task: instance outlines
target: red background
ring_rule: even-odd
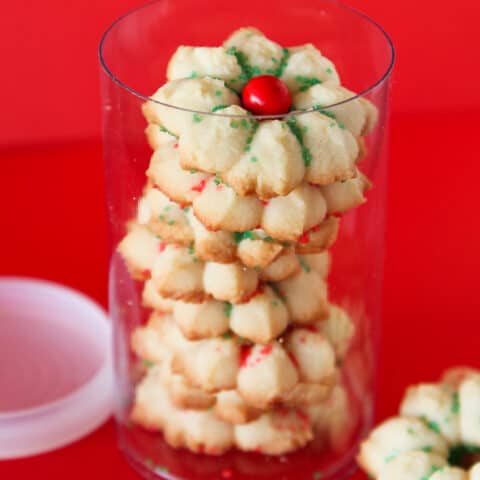
[[[353,0],[349,2],[378,20],[393,37],[398,55],[393,85],[390,155],[391,163],[383,335],[380,362],[379,419],[394,413],[403,390],[409,383],[436,379],[442,370],[450,365],[467,363],[480,368],[479,314],[480,228],[477,178],[480,174],[478,138],[480,130],[479,45],[480,5],[477,0],[458,0],[454,2]],[[0,273],[37,276],[72,285],[105,304],[106,292],[105,216],[104,212],[96,45],[103,29],[121,12],[139,4],[131,0],[105,0],[74,2],[21,0],[3,5],[0,20],[0,55],[2,66],[0,77],[0,145],[2,234],[0,238]],[[0,478],[99,478],[137,479],[115,448],[112,422],[79,443],[53,453],[23,460],[0,463]]]

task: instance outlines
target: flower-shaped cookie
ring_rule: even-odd
[[[480,472],[480,462],[473,466],[469,474],[461,468],[465,466],[462,462],[464,455],[480,453],[480,372],[471,369],[455,368],[447,372],[440,383],[422,384],[410,387],[407,391],[400,407],[400,416],[389,419],[374,429],[368,438],[363,442],[358,459],[361,466],[374,477],[383,480],[401,479],[406,480],[416,480],[420,478],[427,478],[435,480],[477,480]]]
[[[371,129],[376,119],[376,108],[365,99],[355,99],[330,109],[323,108],[354,97],[353,93],[339,86],[339,77],[332,63],[311,44],[284,49],[253,28],[243,28],[232,34],[222,47],[179,47],[169,63],[168,82],[157,91],[143,109],[147,121],[178,138],[178,148],[182,169],[193,169],[216,175],[242,197],[254,193],[263,199],[287,195],[306,181],[321,186],[356,176],[355,164],[360,155],[359,138]],[[276,76],[287,85],[292,97],[292,108],[298,110],[281,117],[259,121],[241,106],[240,92],[247,82],[258,75]],[[155,148],[157,132],[151,124],[146,131],[151,145]]]
[[[173,243],[191,248],[200,260],[224,263],[239,261],[249,268],[266,268],[281,255],[294,249],[299,253],[316,253],[321,252],[332,245],[335,240],[338,230],[339,218],[331,216],[327,218],[320,224],[302,233],[296,242],[286,242],[268,235],[264,230],[257,228],[241,232],[237,231],[229,232],[221,230],[213,231],[209,230],[198,220],[190,207],[182,207],[171,201],[156,188],[148,188],[140,200],[137,218],[138,224],[148,226],[149,230],[161,240],[169,243]],[[339,201],[331,204],[337,207],[349,201],[349,197],[345,196]],[[292,213],[299,210],[298,205],[291,209]],[[358,201],[364,201],[364,197],[360,193]],[[356,197],[351,196],[352,201],[357,201]],[[342,188],[348,188],[347,184]]]
[[[302,410],[296,409],[276,408],[247,423],[234,425],[220,419],[213,409],[196,410],[180,408],[173,403],[168,393],[168,385],[173,374],[167,363],[151,368],[136,390],[135,401],[131,416],[132,420],[150,430],[161,430],[167,442],[174,447],[184,447],[196,452],[200,452],[212,455],[219,455],[234,447],[247,451],[254,451],[272,455],[284,454],[302,447],[312,439],[313,435],[308,417]],[[232,403],[231,399],[226,401]]]
[[[261,200],[254,195],[240,196],[217,176],[203,174],[195,170],[187,171],[181,168],[175,141],[163,138],[163,142],[153,155],[147,174],[151,183],[167,197],[163,202],[159,196],[143,203],[150,204],[152,213],[158,213],[158,204],[164,205],[169,199],[183,208],[191,204],[196,217],[209,231],[241,232],[261,228],[270,236],[281,241],[297,242],[305,232],[313,228],[319,228],[330,215],[336,213],[344,213],[362,204],[365,200],[364,193],[370,186],[368,179],[356,169],[356,178],[320,187],[303,184],[293,190],[290,194],[273,198],[269,201]]]
[[[156,363],[161,363],[171,358],[173,372],[183,375],[188,385],[200,389],[204,392],[214,394],[222,391],[235,389],[248,406],[263,410],[270,408],[273,404],[306,405],[318,402],[326,397],[335,381],[336,363],[334,350],[327,338],[321,334],[304,328],[293,328],[285,334],[284,345],[275,340],[266,345],[248,344],[240,337],[233,335],[194,341],[187,340],[181,333],[171,316],[164,314],[153,314],[146,326],[137,329],[132,338],[132,347],[140,358]]]
[[[194,330],[190,323],[206,308],[205,302],[211,299],[234,304],[233,319],[243,310],[248,314],[250,308],[262,315],[265,322],[256,324],[261,331],[252,330],[252,322],[234,322],[243,334],[258,335],[257,340],[266,335],[273,335],[285,323],[282,316],[283,307],[276,309],[271,307],[278,302],[283,302],[288,312],[289,323],[308,324],[324,319],[328,312],[327,289],[325,278],[325,268],[322,254],[302,255],[287,254],[279,256],[269,267],[260,271],[247,268],[237,263],[224,264],[200,261],[191,249],[172,245],[167,245],[158,240],[152,244],[147,245],[144,238],[145,228],[135,226],[118,247],[131,272],[142,272],[144,279],[151,277],[145,286],[144,300],[147,306],[163,311],[170,310],[171,304],[165,305],[165,299],[180,300],[200,304],[182,309],[187,320],[187,314],[194,316],[189,320],[180,321],[185,333],[193,337],[205,335],[207,331],[220,329],[223,323],[214,321],[218,317],[211,317],[211,326],[205,329],[198,323]],[[148,269],[143,271],[143,260],[146,256],[150,259]],[[220,306],[212,307],[209,303],[209,312],[220,311]],[[137,237],[142,250],[133,248]],[[271,286],[264,286],[265,281]]]

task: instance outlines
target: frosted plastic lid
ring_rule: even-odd
[[[70,443],[86,435],[102,424],[110,416],[112,409],[111,327],[104,310],[87,297],[71,289],[45,281],[8,277],[0,278],[0,459],[16,458],[48,451]]]

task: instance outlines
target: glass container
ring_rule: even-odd
[[[389,37],[377,23],[365,15],[336,1],[322,0],[298,0],[294,2],[261,2],[248,0],[235,4],[222,1],[158,0],[135,9],[115,21],[106,31],[101,41],[100,50],[104,152],[111,248],[109,279],[109,310],[114,326],[116,391],[116,417],[119,445],[132,466],[146,478],[205,479],[221,478],[244,479],[312,479],[343,478],[351,471],[359,442],[371,426],[373,416],[378,334],[381,322],[381,310],[387,182],[387,159],[386,152],[389,82],[395,52]],[[355,332],[347,353],[338,363],[337,371],[347,397],[346,422],[341,423],[338,441],[326,442],[316,436],[307,446],[287,454],[266,456],[260,452],[246,452],[233,448],[222,454],[194,453],[184,448],[174,448],[166,443],[159,431],[143,429],[130,420],[136,387],[149,367],[149,362],[142,361],[132,351],[132,333],[146,322],[152,312],[142,304],[143,279],[133,279],[118,249],[130,223],[137,215],[138,204],[147,180],[145,175],[152,153],[145,137],[146,122],[141,108],[166,80],[166,69],[170,58],[179,45],[219,46],[233,31],[244,26],[252,26],[259,29],[269,38],[285,47],[312,43],[335,64],[344,86],[358,94],[336,104],[322,105],[322,110],[338,113],[362,97],[375,105],[378,116],[373,130],[361,141],[365,156],[359,164],[361,171],[370,179],[371,187],[365,194],[366,203],[342,215],[337,239],[331,248],[331,269],[328,279],[328,300],[341,306],[354,322]],[[188,112],[184,115],[222,115],[222,112]],[[175,106],[165,106],[175,116],[180,110]],[[312,114],[292,112],[289,117]]]

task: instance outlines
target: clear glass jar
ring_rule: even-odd
[[[303,0],[282,4],[245,0],[237,5],[219,1],[158,0],[130,12],[113,23],[103,36],[100,47],[104,147],[108,207],[111,237],[111,253],[109,283],[109,307],[115,330],[116,414],[120,447],[133,467],[147,478],[210,479],[214,478],[255,479],[280,478],[284,479],[341,478],[350,472],[359,440],[371,426],[374,399],[378,333],[381,317],[382,283],[387,176],[386,135],[389,80],[394,58],[392,43],[380,26],[364,15],[335,1],[323,0]],[[152,311],[142,304],[143,272],[137,272],[139,280],[134,280],[117,248],[126,234],[129,222],[137,216],[138,203],[146,183],[145,173],[149,165],[151,150],[145,138],[146,122],[142,114],[142,106],[166,80],[165,73],[169,59],[179,45],[220,45],[229,34],[241,26],[253,26],[261,30],[271,39],[285,46],[312,43],[334,62],[346,87],[359,94],[339,104],[321,106],[337,113],[362,97],[369,100],[377,109],[378,117],[375,127],[364,139],[366,156],[359,165],[372,184],[366,195],[367,203],[342,215],[338,237],[330,250],[331,270],[328,279],[329,301],[341,306],[354,322],[355,333],[345,356],[337,364],[343,396],[331,398],[330,406],[344,403],[339,422],[329,430],[329,440],[325,441],[325,432],[318,434],[308,445],[289,454],[275,455],[240,451],[234,448],[220,455],[201,454],[168,445],[159,431],[149,431],[131,422],[131,415],[136,389],[149,365],[132,352],[132,333],[146,323]],[[202,115],[222,115],[217,113],[197,112]],[[168,105],[174,115],[180,110]]]

